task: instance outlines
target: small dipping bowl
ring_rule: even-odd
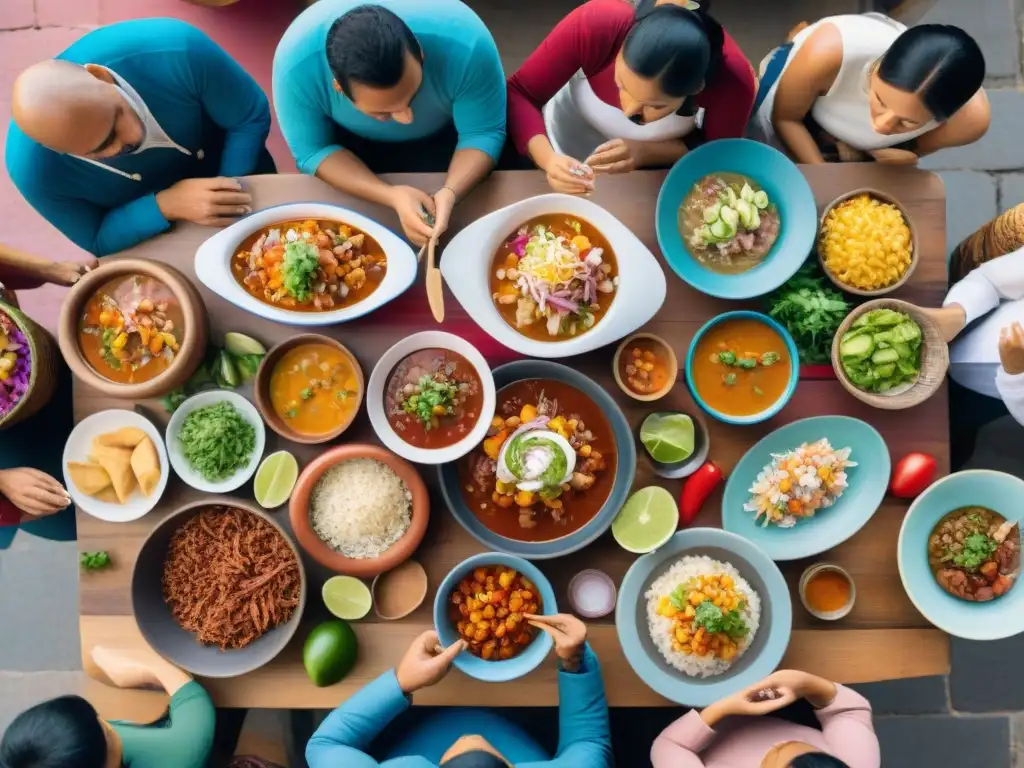
[[[646,402],[657,400],[663,397],[670,392],[676,381],[679,368],[677,358],[673,349],[664,339],[653,334],[642,332],[627,337],[617,348],[612,361],[612,368],[614,380],[622,391],[630,397],[636,400]],[[621,357],[635,347],[639,347],[642,351],[652,347],[656,349],[651,351],[661,357],[666,369],[666,380],[659,388],[647,393],[640,393],[630,387],[627,381],[623,379],[623,372],[620,368]]]
[[[809,613],[817,618],[828,621],[838,620],[849,614],[853,607],[856,599],[856,590],[854,581],[848,572],[843,568],[837,565],[828,563],[820,563],[809,566],[803,573],[799,582],[799,596],[804,607]],[[849,595],[845,605],[838,609],[831,611],[821,611],[811,606],[807,598],[807,587],[814,578],[823,574],[837,574],[845,580],[849,586]]]
[[[699,409],[693,409],[689,412],[678,411],[652,412],[661,414],[676,413],[682,413],[690,417],[694,425],[694,449],[690,456],[680,462],[672,463],[663,463],[656,460],[652,457],[640,440],[640,433],[643,423],[637,426],[636,437],[639,446],[638,451],[647,459],[656,475],[666,479],[680,479],[688,477],[695,472],[707,461],[710,448],[710,435],[705,418]]]
[[[617,596],[617,589],[612,579],[602,571],[594,569],[587,569],[576,574],[569,583],[568,592],[569,601],[573,610],[582,617],[590,619],[603,617],[611,613],[615,607]]]
[[[410,559],[391,570],[381,573],[374,578],[371,588],[374,610],[378,617],[385,620],[398,620],[406,617],[422,605],[428,589],[428,578],[425,570],[419,562]]]

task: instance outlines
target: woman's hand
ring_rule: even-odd
[[[86,261],[60,262],[54,262],[48,265],[42,272],[41,276],[46,282],[63,286],[73,286],[87,273],[98,266],[98,260],[93,257]]]
[[[710,705],[701,712],[701,719],[712,729],[718,722],[730,715],[759,716],[770,714],[791,704],[801,697],[793,689],[769,684],[767,679]],[[771,695],[766,695],[764,691],[771,691]]]
[[[460,639],[445,649],[440,646],[438,634],[432,630],[420,634],[413,642],[396,669],[396,676],[403,692],[408,695],[419,689],[436,684],[446,676],[454,659],[466,646],[465,641]]]
[[[883,149],[871,150],[868,152],[874,159],[878,163],[890,165],[916,165],[919,161],[919,156],[912,151],[895,148],[881,148]]]
[[[549,185],[553,190],[568,194],[581,195],[594,191],[594,171],[584,164],[573,158],[563,155],[554,154],[544,167]]]
[[[580,664],[587,635],[586,625],[576,617],[568,614],[559,614],[550,616],[530,614],[523,614],[531,626],[538,628],[550,635],[554,641],[555,652],[561,660],[564,668],[570,671],[576,671]]]
[[[1019,322],[1014,321],[1011,325],[1001,329],[998,348],[1001,364],[1007,374],[1014,375],[1024,373],[1024,329]]]
[[[414,187],[399,185],[391,188],[389,199],[389,203],[398,215],[403,230],[408,240],[418,246],[423,245],[433,235],[434,225],[428,222],[428,217],[436,217],[435,201],[430,195]]]
[[[635,170],[643,165],[643,143],[619,138],[611,140],[597,147],[586,161],[586,165],[593,169],[594,173],[606,173],[610,174],[625,173]]]
[[[815,708],[821,708],[829,705],[835,697],[837,692],[835,684],[821,677],[805,672],[797,670],[779,670],[768,677],[759,684],[753,687],[758,689],[771,688],[787,691],[793,691],[797,698],[806,698]]]
[[[36,516],[47,516],[65,509],[71,502],[71,498],[63,486],[52,477],[38,470],[30,468],[19,468],[17,469],[0,470],[0,493],[23,512]]]
[[[144,652],[122,649],[113,649],[96,645],[91,652],[91,659],[107,677],[114,686],[124,689],[131,689],[157,687],[159,682],[152,669],[153,656]]]

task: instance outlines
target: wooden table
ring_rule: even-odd
[[[949,665],[948,640],[916,611],[901,588],[896,562],[896,542],[906,503],[887,498],[873,518],[857,535],[825,556],[853,573],[859,594],[854,612],[838,623],[817,622],[800,607],[794,588],[806,561],[783,564],[794,600],[794,633],[783,665],[801,668],[846,683],[947,673]],[[369,618],[354,625],[361,645],[358,666],[341,684],[319,690],[308,681],[301,663],[301,648],[309,626],[327,616],[317,596],[326,571],[306,557],[311,599],[297,637],[279,658],[262,669],[240,678],[202,681],[220,707],[331,708],[397,662],[413,636],[431,626],[431,591],[425,604],[407,620],[388,623]],[[756,426],[738,427],[710,421],[712,457],[727,473],[754,442],[786,422],[812,415],[840,413],[862,418],[881,430],[894,457],[916,449],[936,456],[942,473],[950,469],[946,386],[920,407],[896,413],[875,410],[857,401],[833,381],[802,381],[792,401],[773,420]],[[173,477],[157,509],[138,522],[108,524],[78,512],[78,545],[82,551],[109,550],[115,564],[109,571],[81,576],[80,625],[86,671],[101,677],[88,659],[93,645],[129,646],[143,644],[132,615],[129,587],[133,563],[145,535],[172,510],[200,495]],[[913,302],[936,305],[945,293],[945,205],[942,181],[932,173],[867,165],[804,168],[820,207],[847,190],[868,186],[890,193],[907,207],[919,230],[922,262],[898,296]],[[398,339],[416,330],[434,328],[421,280],[401,298],[363,320],[322,329],[353,349],[368,375],[379,355]],[[640,172],[601,180],[593,199],[622,220],[655,254],[654,206],[664,173]],[[702,295],[678,279],[667,266],[668,294],[663,307],[645,328],[670,341],[681,360],[694,333],[709,318],[738,305]],[[417,554],[434,588],[457,562],[483,549],[448,513],[436,489],[436,469],[424,466],[421,472],[432,488],[432,514],[428,533]],[[249,178],[256,208],[304,200],[330,201],[354,208],[398,230],[394,212],[350,199],[312,177],[292,175]],[[591,624],[591,642],[602,661],[611,706],[669,705],[637,678],[621,653],[611,617]],[[501,206],[548,191],[543,176],[535,172],[497,173],[454,212],[452,231]],[[569,577],[585,567],[600,566],[618,582],[634,559],[607,535],[579,553],[540,564],[564,602]],[[270,346],[295,333],[295,329],[250,315],[200,286],[216,340],[229,330],[245,331]],[[193,254],[212,230],[187,224],[124,254],[170,263],[194,279]],[[166,699],[155,693],[118,691],[93,679],[87,693],[103,715],[143,721],[159,716]],[[417,693],[417,703],[437,705],[484,705],[494,703],[494,688],[453,671],[441,684]],[[556,671],[553,659],[526,678],[501,686],[503,705],[553,705],[557,703]],[[611,347],[570,361],[606,387],[635,427],[652,408],[626,398],[612,382]],[[445,327],[492,351],[495,347],[448,294]],[[75,421],[102,409],[132,406],[75,383]],[[287,447],[304,463],[324,448],[288,444],[268,429],[267,453]],[[657,479],[642,454],[636,472],[636,487],[657,483],[677,495],[681,482]],[[658,409],[695,409],[682,379]],[[376,441],[363,409],[344,441]],[[706,504],[697,525],[720,526],[720,492]],[[441,175],[407,176],[402,181],[427,190],[442,186]],[[620,253],[620,263],[628,266],[630,254]],[[287,525],[285,509],[274,514]],[[251,496],[251,483],[239,492]]]

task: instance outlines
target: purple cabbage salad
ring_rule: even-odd
[[[28,389],[31,376],[32,364],[30,346],[25,336],[8,314],[0,310],[0,419],[5,418],[21,400]]]

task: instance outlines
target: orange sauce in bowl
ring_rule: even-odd
[[[358,404],[358,376],[349,359],[336,347],[321,343],[301,344],[286,352],[274,367],[269,384],[270,399],[274,410],[292,430],[300,434],[314,436],[331,433],[349,421]]]
[[[840,572],[826,569],[818,572],[806,583],[804,595],[809,606],[820,613],[831,613],[842,609],[848,604],[851,594],[851,588],[848,579]]]

